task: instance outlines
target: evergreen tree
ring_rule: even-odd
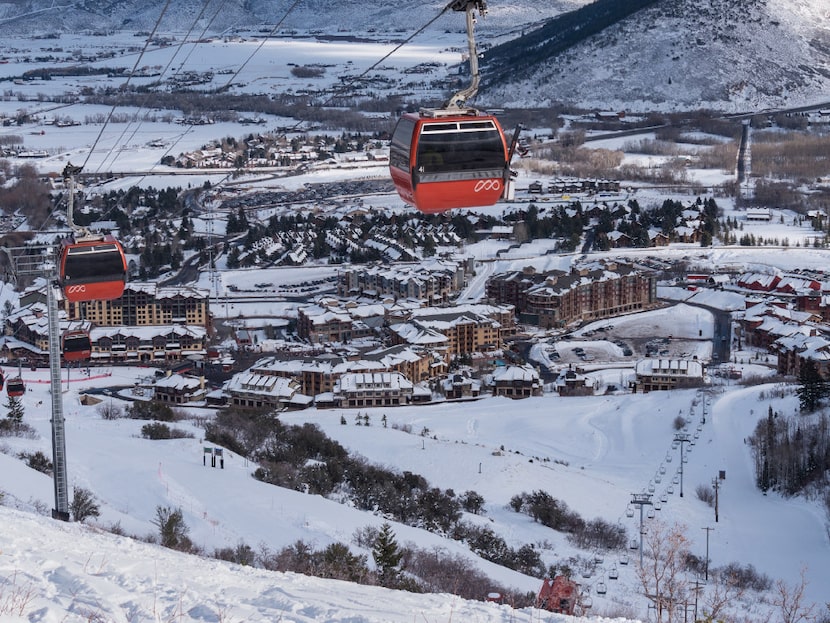
[[[15,396],[9,396],[5,406],[7,410],[7,417],[15,428],[16,427],[23,423],[22,422],[24,414],[24,410],[21,399]]]
[[[800,371],[799,378],[799,386],[797,392],[801,411],[808,412],[814,411],[819,405],[821,400],[828,395],[828,383],[821,375],[813,359],[809,358],[805,362]]]
[[[376,566],[379,583],[383,586],[388,587],[393,587],[399,578],[400,570],[399,566],[403,555],[395,539],[395,535],[389,523],[384,523],[379,532],[373,548],[373,556]]]
[[[424,239],[423,244],[423,255],[426,257],[431,257],[435,255],[436,251],[436,245],[434,240],[431,235],[427,235]]]

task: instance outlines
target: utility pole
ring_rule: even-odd
[[[680,468],[679,472],[680,478],[680,492],[678,496],[683,497],[683,475],[684,453],[684,444],[690,442],[690,436],[686,433],[677,433],[674,438],[674,441],[680,444]]]
[[[719,494],[720,480],[718,476],[713,479],[713,485],[715,493],[714,507],[715,513],[715,522],[718,522],[719,516]]]
[[[710,532],[715,529],[712,527],[701,528],[706,531],[706,546],[705,571],[705,580],[708,581],[709,554],[709,538]]]
[[[698,599],[699,593],[703,587],[703,583],[700,582],[699,578],[695,578],[694,585],[693,589],[695,598],[694,601],[694,620],[697,621],[698,619]]]
[[[652,495],[648,493],[640,493],[638,494],[632,494],[632,505],[639,506],[640,512],[640,531],[639,548],[640,564],[642,567],[643,561],[643,536],[644,532],[643,519],[643,506],[648,505],[652,505],[651,499]]]

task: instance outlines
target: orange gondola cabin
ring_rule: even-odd
[[[89,360],[91,356],[91,342],[88,332],[81,330],[65,331],[62,337],[62,353],[64,361],[68,362],[83,361]]]
[[[71,303],[98,300],[111,300],[119,298],[123,293],[126,281],[127,265],[121,244],[111,234],[100,238],[63,241],[60,264],[60,284],[65,296]]]
[[[390,173],[397,192],[405,202],[428,214],[441,213],[451,209],[494,205],[504,193],[505,174],[509,166],[508,149],[502,128],[495,117],[470,110],[424,109],[419,114],[409,113],[402,115],[395,128],[390,147]]]
[[[25,385],[21,377],[10,378],[6,384],[6,389],[8,397],[19,397],[25,395]]]

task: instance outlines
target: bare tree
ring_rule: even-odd
[[[702,610],[704,620],[709,621],[727,621],[731,619],[728,610],[729,606],[739,603],[743,596],[746,590],[731,573],[728,577],[722,578],[712,584],[711,590],[707,591]]]
[[[656,614],[656,623],[675,620],[675,612],[679,606],[683,608],[688,596],[688,584],[684,574],[684,562],[688,547],[688,540],[685,536],[685,526],[678,524],[670,525],[657,521],[653,521],[644,536],[643,545],[644,558],[642,564],[637,566],[636,571],[646,598],[653,604]]]
[[[807,605],[805,592],[808,583],[806,579],[806,568],[801,568],[799,581],[794,585],[790,586],[781,579],[776,582],[774,590],[775,595],[771,603],[779,609],[780,618],[783,623],[800,623],[814,620],[813,612],[817,606],[812,603]]]

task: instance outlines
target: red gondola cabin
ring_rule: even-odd
[[[505,175],[508,168],[508,150],[502,129],[495,117],[472,112],[466,115],[464,111],[450,113],[445,110],[424,110],[419,114],[405,113],[397,123],[390,146],[390,173],[397,191],[403,200],[426,214],[440,213],[451,209],[494,205],[504,193]]]
[[[68,362],[83,361],[89,360],[91,356],[91,343],[89,335],[86,331],[78,330],[64,332],[62,339],[62,353],[64,361]]]
[[[25,385],[20,377],[10,378],[6,384],[7,395],[10,397],[19,397],[25,395]]]
[[[126,260],[120,243],[110,234],[100,239],[63,242],[60,263],[60,283],[65,297],[71,302],[117,299],[123,294],[127,270]]]

